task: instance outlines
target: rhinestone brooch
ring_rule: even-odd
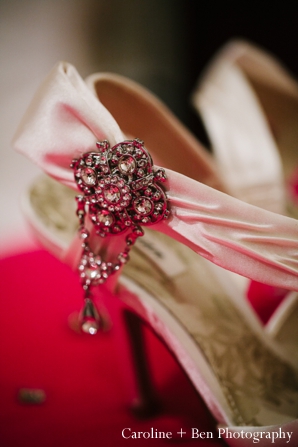
[[[165,171],[161,169],[154,170],[152,158],[140,139],[122,141],[111,148],[107,140],[96,143],[97,151],[85,153],[80,158],[72,160],[71,167],[74,171],[74,177],[79,190],[84,194],[77,195],[77,213],[79,220],[79,233],[82,240],[82,255],[79,264],[79,271],[83,288],[85,292],[85,305],[82,312],[81,325],[83,331],[93,334],[100,328],[100,320],[99,315],[94,306],[90,292],[91,287],[103,283],[124,264],[129,260],[129,252],[136,239],[144,234],[141,226],[152,225],[170,216],[166,194],[158,183],[166,181]],[[100,255],[92,252],[89,245],[89,232],[85,225],[85,218],[87,212],[100,238],[109,235],[117,235],[129,230],[124,250],[118,254],[117,259],[113,262],[105,262]]]

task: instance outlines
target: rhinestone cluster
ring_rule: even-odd
[[[124,231],[131,225],[151,225],[168,216],[167,201],[165,193],[156,183],[166,181],[164,169],[154,171],[151,157],[140,140],[129,140],[118,144],[111,148],[107,141],[97,143],[98,152],[88,152],[78,159],[73,160],[72,166],[78,187],[85,196],[78,196],[78,202],[82,202],[82,207],[89,206],[89,213],[99,235],[103,237],[108,234],[118,234]]]
[[[80,224],[79,230],[82,241],[83,252],[79,265],[79,271],[83,287],[86,293],[85,300],[89,315],[91,304],[89,290],[91,286],[95,286],[103,283],[124,264],[129,260],[129,252],[136,239],[144,234],[141,226],[154,224],[168,217],[167,198],[164,191],[157,183],[166,181],[165,171],[161,169],[154,170],[152,159],[141,140],[136,139],[125,141],[111,147],[108,141],[97,142],[97,151],[85,153],[80,158],[72,160],[71,167],[74,171],[74,177],[81,194],[76,197],[77,203],[77,213]],[[100,255],[95,255],[89,247],[89,233],[85,226],[85,218],[88,212],[97,234],[102,237],[119,234],[129,229],[129,233],[126,237],[126,245],[123,251],[118,254],[117,259],[113,262],[105,262]]]

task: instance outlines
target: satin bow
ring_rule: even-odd
[[[168,177],[167,192],[171,209],[171,218],[155,225],[150,228],[168,235],[190,247],[199,254],[224,268],[255,280],[276,286],[298,291],[298,221],[260,209],[242,202],[173,170],[165,169]],[[74,67],[66,63],[60,63],[53,69],[36,94],[14,138],[14,147],[38,164],[45,172],[71,188],[76,188],[70,164],[72,159],[95,149],[96,141],[107,139],[113,146],[126,138],[115,119],[78,74]],[[163,153],[163,144],[158,149],[148,147],[154,160],[165,160],[164,168],[168,166],[167,160]],[[194,161],[189,159],[187,154],[181,154],[181,167],[188,162],[193,170],[200,171],[201,167],[198,163],[194,167]],[[135,104],[131,101],[126,104],[128,115]],[[136,95],[141,95],[142,90],[136,87]],[[142,135],[133,135],[144,140],[146,145],[146,138]],[[145,103],[148,98],[144,94],[141,100]],[[155,128],[149,128],[151,133],[155,132]],[[92,78],[93,85],[96,76]],[[121,78],[116,78],[121,84]],[[177,153],[172,156],[178,158]],[[129,87],[133,85],[128,81]]]

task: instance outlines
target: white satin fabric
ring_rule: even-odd
[[[245,70],[261,81],[265,80],[267,85],[272,85],[287,91],[291,91],[293,87],[291,81],[278,64],[256,48],[242,41],[235,41],[226,45],[214,58],[206,69],[193,95],[193,104],[200,112],[208,132],[212,145],[213,150],[223,177],[233,195],[247,202],[275,212],[286,214],[285,207],[285,194],[282,164],[278,149],[259,101],[248,80],[243,69],[238,65],[238,60],[243,60],[245,64]]]
[[[167,169],[168,181],[166,187],[170,203],[172,218],[150,228],[169,235],[187,245],[204,257],[225,268],[255,280],[273,285],[298,291],[298,221],[269,212],[247,204],[176,172]],[[126,139],[120,128],[110,113],[94,95],[72,66],[66,63],[60,63],[53,69],[36,94],[14,138],[14,147],[37,163],[45,172],[71,188],[76,188],[72,171],[69,166],[72,159],[87,151],[94,151],[96,141],[106,139],[113,145]],[[157,151],[158,160],[162,159],[163,146],[150,150],[153,160]],[[181,154],[185,161],[186,154]],[[141,140],[143,135],[137,135]]]

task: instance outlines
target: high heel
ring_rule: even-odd
[[[74,158],[78,159],[88,152],[94,152],[96,140],[108,140],[112,149],[116,147],[138,146],[136,137],[146,138],[146,145],[154,159],[163,160],[167,179],[165,188],[171,214],[168,220],[161,220],[151,228],[161,233],[154,236],[157,248],[167,245],[172,252],[173,263],[177,259],[176,267],[164,269],[162,249],[159,264],[149,262],[140,246],[130,252],[131,257],[117,286],[113,285],[118,297],[149,323],[173,352],[217,420],[233,433],[232,427],[263,426],[269,437],[274,425],[293,424],[298,415],[298,373],[278,348],[264,333],[253,315],[237,296],[237,291],[224,271],[199,257],[197,253],[223,267],[276,286],[298,290],[297,237],[297,221],[254,207],[189,178],[199,176],[198,169],[191,164],[198,163],[197,146],[193,139],[182,127],[177,130],[176,121],[165,117],[166,112],[164,108],[158,114],[159,102],[140,92],[123,106],[112,111],[120,125],[110,114],[113,104],[121,99],[121,92],[126,95],[133,83],[111,79],[105,100],[98,94],[100,101],[90,91],[72,67],[61,63],[50,75],[40,89],[17,132],[14,144],[16,148],[32,158],[49,174],[75,190],[76,184],[69,165]],[[116,236],[118,242],[105,248],[112,260],[125,242],[125,234]],[[56,184],[58,201],[69,195],[68,190]],[[206,178],[218,185],[208,169],[203,170]],[[171,132],[178,137],[178,148],[171,152],[176,145]],[[43,234],[44,223],[39,217],[39,231]],[[252,428],[242,430],[247,440]],[[188,177],[172,170],[180,167]],[[225,434],[232,446],[237,436],[230,438]],[[125,140],[120,128],[124,131],[130,143]],[[58,256],[64,257],[62,245]],[[118,109],[126,113],[117,117]],[[73,255],[67,259],[77,259],[77,252]],[[45,187],[43,198],[50,192]],[[105,287],[111,288],[108,278]],[[77,244],[71,243],[72,251]],[[51,216],[46,216],[45,220],[51,220]],[[131,120],[124,121],[131,114]]]
[[[135,313],[128,309],[123,312],[123,319],[131,349],[131,353],[134,370],[134,375],[137,391],[131,405],[132,410],[137,417],[151,417],[158,413],[161,405],[155,390],[155,388],[150,371],[150,366],[146,356],[147,352],[144,338],[142,321],[140,319]]]

